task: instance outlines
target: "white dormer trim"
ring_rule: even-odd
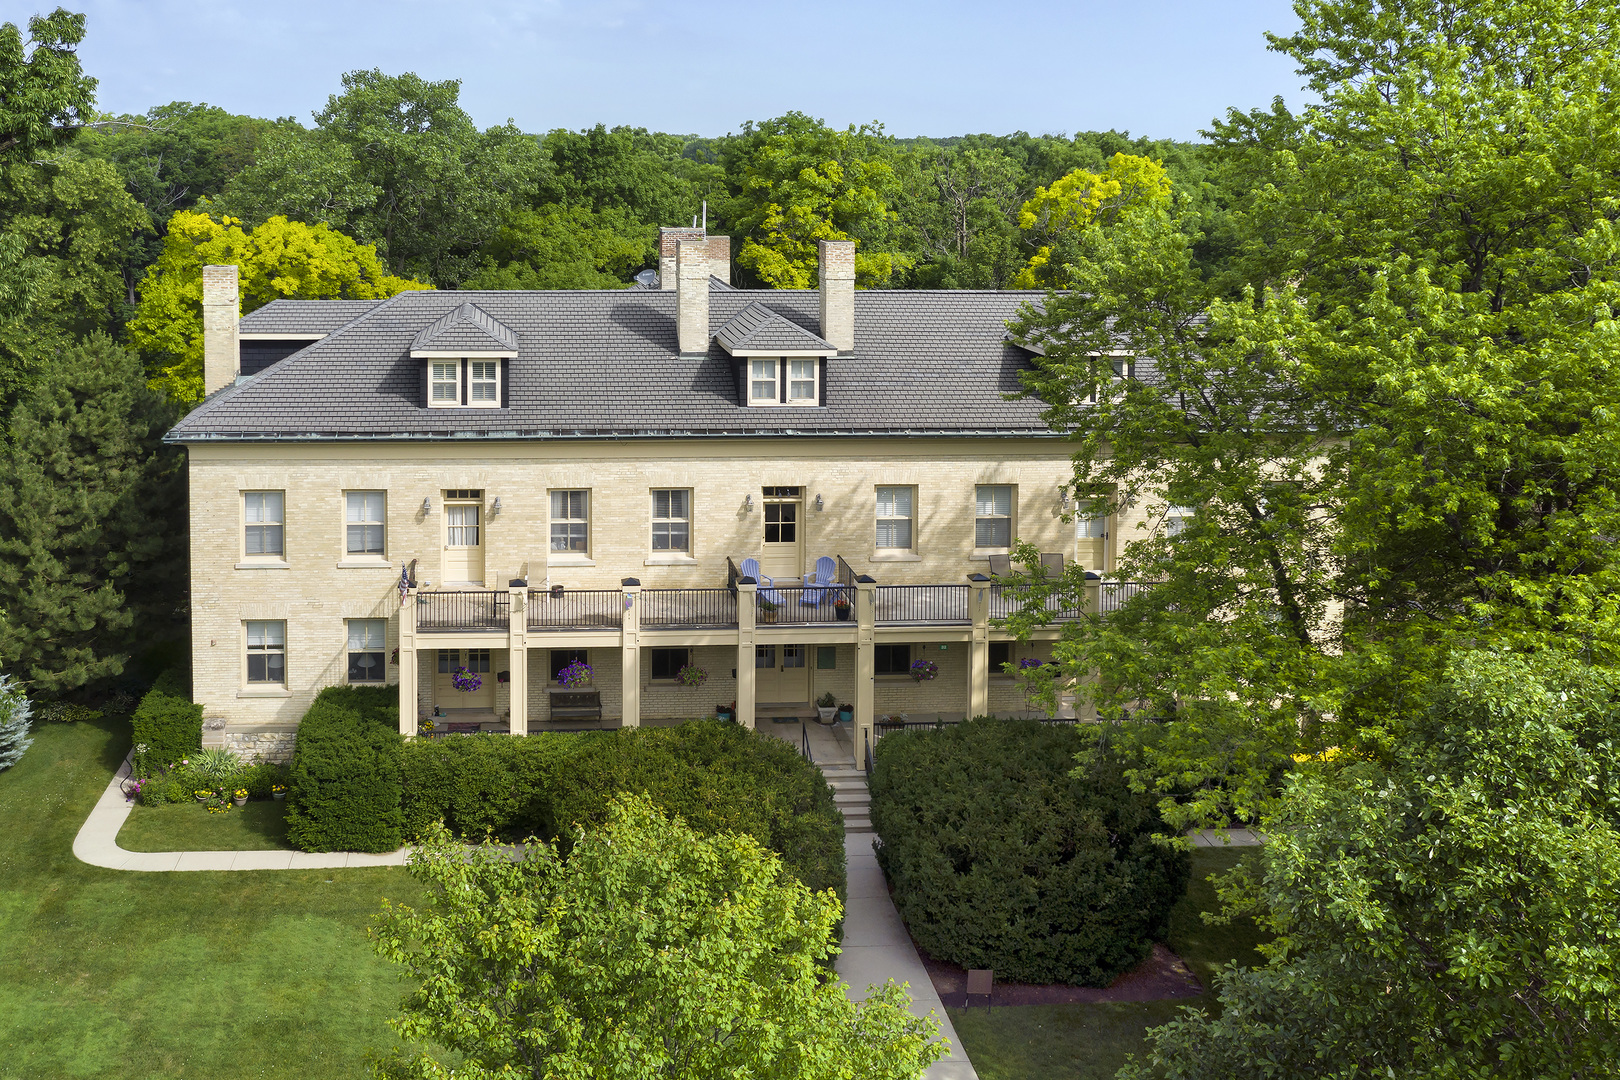
[[[317,341],[322,340],[329,335],[320,333],[239,333],[238,338],[243,341],[273,340],[282,341]]]
[[[413,350],[409,355],[414,359],[437,359],[441,360],[460,359],[514,359],[519,355],[516,351],[496,350]]]
[[[786,350],[778,348],[745,348],[733,350],[721,342],[721,346],[730,355],[738,358],[765,357],[812,358],[826,358],[836,356],[838,350]]]

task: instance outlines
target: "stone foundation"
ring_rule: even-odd
[[[285,764],[291,761],[296,735],[296,731],[270,731],[228,730],[220,733],[223,737],[222,745],[233,752],[245,762],[260,760]]]

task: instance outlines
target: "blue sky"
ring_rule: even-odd
[[[1266,51],[1262,31],[1288,32],[1298,24],[1288,0],[1072,0],[1068,3],[738,2],[731,0],[463,0],[459,3],[283,0],[62,0],[89,17],[83,64],[100,82],[97,101],[102,109],[131,113],[174,100],[206,102],[251,115],[308,117],[340,88],[340,74],[361,67],[463,80],[461,103],[484,127],[512,118],[526,131],[620,123],[673,132],[714,135],[796,108],[840,125],[877,119],[898,136],[1023,131],[1035,133],[1113,128],[1156,137],[1190,138],[1228,107],[1264,107],[1277,94],[1296,105],[1302,98],[1291,61]],[[54,7],[57,0],[37,0],[30,10],[5,0],[6,21]]]

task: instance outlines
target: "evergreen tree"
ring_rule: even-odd
[[[171,407],[147,385],[138,359],[98,333],[59,352],[12,415],[11,442],[0,462],[0,661],[36,693],[54,694],[123,672],[129,647],[155,609],[183,571],[185,522],[178,454],[162,447],[160,439],[175,417]]]
[[[32,741],[28,735],[31,715],[31,707],[20,685],[11,676],[0,674],[0,771],[15,765]]]

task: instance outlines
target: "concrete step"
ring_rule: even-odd
[[[869,817],[857,817],[845,815],[845,829],[847,834],[874,833]]]
[[[838,777],[826,779],[827,784],[836,791],[841,790],[867,790],[867,785],[863,777]]]

